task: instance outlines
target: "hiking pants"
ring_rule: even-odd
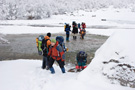
[[[64,61],[58,60],[56,60],[59,65],[60,68],[64,68]],[[51,69],[55,60],[52,58],[49,60],[49,66]]]
[[[47,68],[45,67],[48,66],[48,60],[47,56],[43,56],[42,69],[43,69]]]
[[[82,34],[82,39],[84,39],[85,34]]]
[[[69,34],[66,34],[66,41],[69,41]]]

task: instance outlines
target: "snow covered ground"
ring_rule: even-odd
[[[108,9],[103,9],[96,11],[82,11],[80,10],[73,13],[68,14],[64,15],[55,15],[50,18],[43,20],[7,20],[6,21],[4,20],[0,21],[0,33],[7,34],[30,34],[45,33],[49,32],[56,33],[65,33],[63,29],[64,23],[69,23],[71,26],[72,22],[72,21],[76,21],[78,23],[85,22],[87,27],[87,32],[93,34],[98,34],[110,36],[113,32],[120,30],[130,29],[131,30],[135,30],[135,13],[130,11],[130,9],[115,9],[111,7]],[[102,21],[102,19],[104,19],[107,21]]]
[[[135,79],[135,60],[134,62],[135,54],[134,52],[135,48],[135,42],[133,42],[134,38],[135,38],[134,33],[135,35],[135,13],[133,12],[129,12],[128,9],[114,9],[110,8],[108,9],[102,9],[98,11],[88,12],[81,11],[77,12],[75,12],[72,14],[52,16],[50,19],[41,20],[33,21],[35,20],[29,21],[22,20],[16,21],[1,21],[0,24],[0,33],[5,34],[26,34],[45,33],[49,32],[56,33],[64,33],[63,28],[64,23],[66,22],[71,24],[73,22],[71,21],[82,22],[86,22],[87,28],[88,33],[93,34],[97,34],[110,36],[110,37],[101,48],[97,50],[95,57],[92,61],[92,62],[85,70],[80,73],[71,73],[67,72],[66,74],[62,74],[58,66],[54,65],[56,72],[54,75],[50,74],[50,71],[42,70],[41,68],[41,64],[42,62],[38,60],[25,60],[1,61],[0,64],[0,90],[109,90],[134,90],[134,88],[129,88],[133,87],[135,83],[127,83],[128,87],[124,87],[120,85],[119,78],[122,78],[122,80],[127,80],[127,78],[133,82]],[[106,19],[106,21],[101,21],[101,19]],[[39,25],[42,25],[46,27],[39,27]],[[70,69],[67,65],[66,70]],[[115,77],[117,79],[109,79]],[[33,25],[37,25],[34,28]]]

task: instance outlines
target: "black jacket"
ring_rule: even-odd
[[[77,27],[73,27],[73,29],[72,33],[77,34],[78,32],[78,28]]]

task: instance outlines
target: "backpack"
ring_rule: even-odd
[[[64,26],[64,31],[66,31],[66,28],[70,27],[68,26],[70,25],[66,23]]]
[[[57,36],[56,39],[56,41],[58,41],[60,45],[61,46],[63,51],[66,52],[66,46],[65,48],[64,38],[61,36]]]
[[[87,55],[84,51],[80,51],[77,55],[77,60],[81,60],[81,62],[85,62],[86,62],[87,56]],[[83,60],[84,61],[82,61],[82,60]]]
[[[47,55],[49,51],[49,48],[47,46],[47,41],[51,39],[45,39],[47,40],[43,39],[42,42],[42,46],[41,47],[43,51],[43,55]]]
[[[81,36],[82,35],[85,35],[86,33],[86,29],[85,31],[84,29],[80,31]]]
[[[41,55],[42,55],[42,51],[41,47],[42,45],[42,41],[44,38],[43,34],[42,36],[41,34],[38,38],[38,44],[37,42],[38,46],[38,54]]]

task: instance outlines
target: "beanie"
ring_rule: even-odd
[[[52,39],[51,42],[56,43],[56,40],[54,39]]]
[[[50,32],[46,34],[48,35],[46,36],[51,37],[51,33]]]

